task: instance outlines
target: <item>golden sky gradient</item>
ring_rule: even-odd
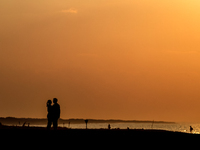
[[[45,118],[47,113],[46,110],[46,100],[58,97],[58,102],[61,106],[61,118],[127,119],[146,120],[180,121],[189,122],[200,122],[200,8],[200,4],[199,0],[86,0],[38,0],[33,1],[19,0],[0,0],[0,71],[0,116],[4,117],[8,116],[23,117]]]

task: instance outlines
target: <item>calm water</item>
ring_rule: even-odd
[[[172,131],[176,131],[190,133],[190,126],[194,127],[193,128],[193,132],[192,133],[196,134],[200,134],[200,123],[195,123],[197,124],[191,123],[192,124],[186,123],[153,123],[155,124],[149,123],[110,123],[111,129],[115,129],[118,128],[123,129],[127,129],[127,127],[130,129],[156,129]],[[108,127],[108,123],[88,123],[87,126],[88,129],[107,129]],[[57,126],[64,127],[65,127],[73,129],[84,129],[86,128],[86,124],[84,123],[82,124],[64,124],[60,124]],[[46,125],[32,125],[35,126],[39,126],[46,127]]]
[[[158,129],[172,131],[186,132],[189,133],[190,131],[190,126],[192,126],[194,130],[193,129],[193,133],[199,134],[200,132],[200,124],[196,124],[182,123],[166,124],[168,123],[157,123],[151,124],[153,123],[111,123],[111,129],[118,128],[123,129],[127,129],[127,126],[130,129]],[[88,123],[87,128],[90,129],[98,129],[102,128],[107,129],[108,127],[108,123]],[[86,128],[86,124],[63,124],[65,125],[61,124],[58,126],[62,127],[66,127],[74,129],[84,129]]]

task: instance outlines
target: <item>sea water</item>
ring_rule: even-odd
[[[190,133],[190,127],[191,125],[193,129],[192,133],[199,134],[200,132],[200,124],[178,123],[110,123],[111,128],[112,129],[128,129],[126,128],[133,129],[154,129],[163,130],[174,131]],[[90,129],[108,129],[108,125],[109,123],[89,123],[88,121],[87,128]],[[86,128],[86,124],[84,123],[82,124],[59,124],[60,127],[65,127],[73,129],[84,129]]]
[[[112,130],[113,129],[125,129],[129,128],[130,129],[151,129],[162,130],[183,132],[187,133],[200,134],[200,123],[90,123],[88,121],[87,128],[88,129],[108,129],[108,125],[110,124]],[[86,124],[84,123],[80,123],[82,124],[59,124],[58,127],[65,127],[71,129],[84,129],[86,128]],[[46,127],[46,125],[29,125],[31,126],[35,126]],[[191,133],[190,130],[190,125],[193,129],[193,131]]]

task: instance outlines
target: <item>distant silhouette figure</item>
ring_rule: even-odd
[[[190,132],[194,131],[193,130],[192,126],[190,126]]]
[[[110,131],[111,128],[110,124],[108,124],[108,128]]]
[[[51,106],[52,102],[53,101],[49,100],[47,102],[47,113],[48,111],[47,117],[48,121],[47,125],[47,129],[50,130],[52,122],[53,122],[53,117],[52,104]]]
[[[52,116],[53,122],[54,131],[55,130],[57,130],[58,122],[59,117],[60,119],[60,105],[56,102],[58,101],[57,98],[54,98],[53,101],[54,105],[52,107],[52,114],[53,118]]]

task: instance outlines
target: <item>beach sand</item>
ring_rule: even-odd
[[[174,147],[178,146],[179,149],[182,145],[184,149],[184,144],[196,141],[200,139],[200,135],[177,132],[166,131],[162,130],[154,130],[132,129],[110,129],[112,130],[104,129],[74,129],[60,128],[56,131],[52,130],[48,131],[46,128],[38,127],[18,127],[4,126],[0,128],[1,141],[1,145],[7,143],[11,143],[6,146],[14,146],[18,145],[27,147],[27,149],[31,147],[38,147],[48,149],[54,149],[53,146],[57,149],[64,147],[67,149],[72,149],[69,147],[73,146],[73,149],[78,149],[86,147],[89,147],[93,149],[97,149],[94,146],[102,147],[103,149],[118,148],[122,146],[132,147],[133,150],[137,146],[144,147],[148,146],[158,147],[164,144],[165,146]]]

